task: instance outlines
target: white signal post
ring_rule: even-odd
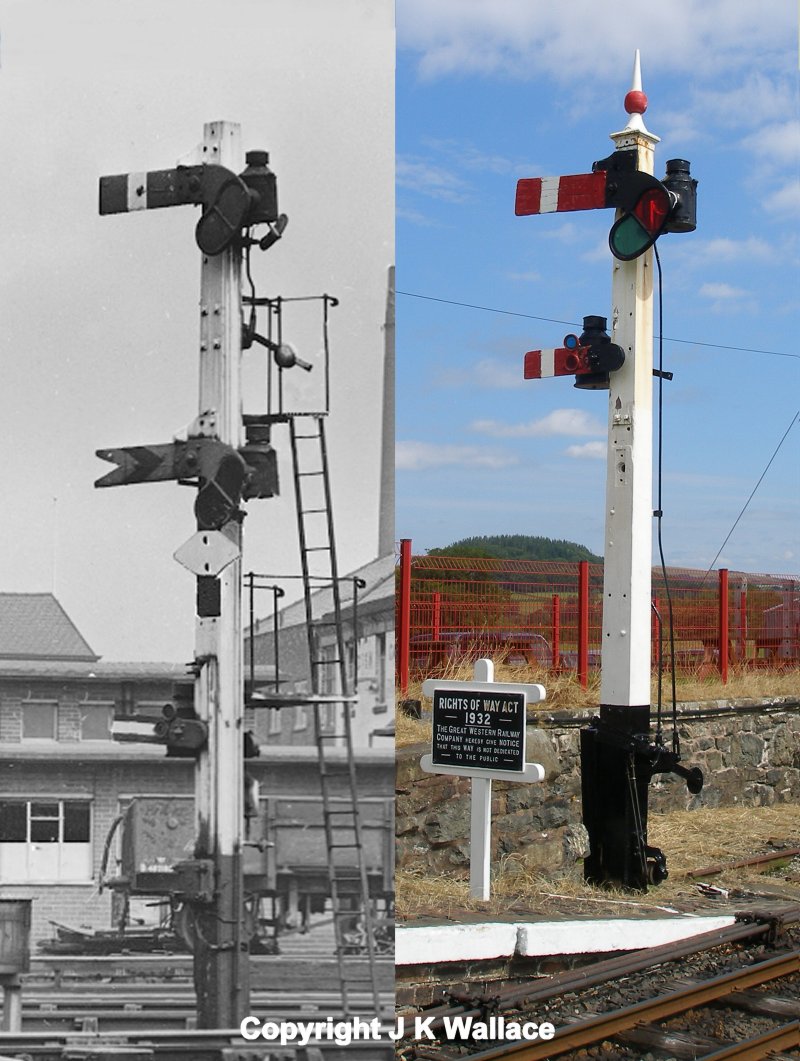
[[[243,660],[241,603],[242,541],[241,524],[233,520],[222,529],[239,554],[220,573],[220,616],[196,619],[195,658],[200,667],[195,684],[195,713],[208,724],[208,745],[198,755],[195,774],[196,856],[211,858],[214,868],[216,898],[213,915],[204,921],[197,943],[195,974],[200,1024],[205,1027],[235,1027],[249,1010],[249,985],[248,942],[243,933],[243,833],[244,809],[243,718]],[[236,449],[241,445],[242,426],[240,380],[241,354],[241,253],[235,244],[216,256],[203,255],[201,270],[199,407],[198,433],[211,435]],[[201,160],[238,172],[241,167],[241,141],[239,124],[218,122],[205,124]]]
[[[601,705],[649,706],[651,665],[652,463],[653,403],[653,252],[651,248],[630,263],[613,259],[611,340],[625,351],[626,359],[620,370],[610,373],[604,567],[601,691]],[[654,147],[660,139],[647,131],[641,118],[647,103],[641,89],[639,55],[636,51],[632,89],[625,101],[631,115],[625,130],[610,135],[618,150],[636,148],[638,170],[654,174]]]
[[[537,684],[494,683],[494,665],[491,659],[479,659],[474,663],[473,680],[465,682],[429,679],[423,683],[422,690],[425,696],[432,698],[437,691],[457,692],[467,697],[470,693],[522,696],[522,757],[521,770],[483,768],[479,765],[458,765],[450,766],[435,762],[431,754],[423,755],[420,765],[425,772],[471,777],[470,878],[470,896],[484,900],[490,899],[492,779],[523,783],[536,783],[544,780],[545,770],[540,764],[525,762],[525,704],[543,701],[547,695],[544,687]]]

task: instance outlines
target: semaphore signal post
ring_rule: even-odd
[[[187,204],[203,207],[195,235],[201,254],[199,411],[185,441],[98,451],[98,456],[118,466],[95,484],[99,487],[168,479],[197,484],[195,508],[198,530],[176,553],[176,558],[197,576],[193,707],[179,707],[166,726],[166,741],[176,753],[195,758],[195,849],[192,857],[180,865],[175,887],[191,925],[199,1026],[206,1028],[235,1028],[249,1011],[249,934],[246,930],[243,887],[244,803],[243,657],[241,604],[242,498],[271,497],[278,492],[275,452],[270,445],[254,437],[243,446],[240,377],[242,342],[241,277],[242,247],[249,241],[267,249],[282,233],[287,218],[278,214],[276,182],[265,152],[248,152],[246,170],[237,175],[241,157],[240,128],[232,122],[207,123],[196,164],[168,170],[103,177],[100,182],[100,214],[109,214]],[[259,241],[250,238],[251,227],[265,223],[269,233]]]
[[[614,207],[617,212],[609,237],[613,261],[610,336],[605,316],[585,316],[582,336],[568,335],[559,349],[529,351],[525,356],[525,379],[572,374],[577,388],[608,390],[608,439],[605,523],[600,715],[581,734],[583,814],[592,850],[584,865],[588,880],[642,889],[667,877],[665,855],[647,843],[648,783],[655,772],[675,771],[685,777],[694,792],[702,785],[702,774],[680,766],[678,752],[650,739],[653,396],[653,245],[661,233],[691,231],[695,228],[695,185],[685,160],[671,160],[663,182],[654,177],[655,146],[660,139],[648,131],[642,118],[646,109],[637,51],[631,90],[624,99],[629,121],[622,131],[611,134],[616,151],[592,165],[592,173],[562,177],[522,179],[517,186],[516,213],[520,215]]]

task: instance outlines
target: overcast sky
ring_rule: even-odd
[[[243,149],[266,148],[278,180],[279,206],[290,219],[283,241],[253,260],[258,295],[332,294],[341,301],[331,314],[333,380],[329,434],[341,568],[351,570],[377,554],[380,424],[387,269],[393,263],[394,23],[390,0],[232,0],[222,5],[134,0],[8,0],[3,4],[0,120],[5,147],[0,217],[2,231],[4,524],[0,590],[54,592],[96,652],[108,659],[189,660],[193,654],[194,579],[171,556],[194,531],[193,493],[169,482],[96,491],[92,482],[111,468],[93,456],[97,448],[167,442],[197,415],[200,254],[193,240],[197,213],[190,207],[99,218],[97,200],[100,175],[169,168],[202,141],[204,122],[224,120],[241,124]],[[250,502],[245,523],[245,568],[276,574],[299,572],[286,436],[276,432],[284,486],[280,500]],[[286,317],[286,335],[317,368],[299,381],[313,392],[321,382],[321,340],[312,305]],[[259,410],[260,353],[246,360],[246,409]]]
[[[675,377],[665,388],[663,509],[667,563],[706,568],[713,560],[762,474],[764,480],[714,565],[754,572],[800,572],[800,419],[780,443],[800,406],[800,135],[797,6],[784,0],[678,0],[669,4],[572,0],[551,4],[512,0],[398,0],[397,152],[398,218],[397,530],[418,552],[476,534],[526,533],[575,540],[602,554],[607,417],[607,393],[574,390],[571,379],[522,380],[524,351],[556,346],[591,313],[611,318],[610,210],[515,218],[514,195],[517,178],[584,173],[614,149],[609,134],[624,127],[635,48],[640,49],[649,130],[662,139],[656,150],[656,177],[664,174],[666,159],[687,158],[699,183],[697,232],[664,236],[658,243],[664,271],[664,365]]]

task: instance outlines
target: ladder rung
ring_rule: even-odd
[[[332,664],[339,664],[343,662],[341,659],[337,658],[338,659],[311,660],[311,664],[315,666],[320,666]]]
[[[318,434],[294,434],[295,439],[315,439],[319,440],[321,438],[321,434],[317,433]]]
[[[327,846],[331,849],[354,849],[359,848],[363,845],[357,842],[350,843],[333,843]]]
[[[327,513],[329,509],[325,508],[312,508],[308,509],[304,509],[300,511],[300,515],[318,514]]]
[[[317,471],[303,472],[296,472],[297,478],[320,476],[324,475],[324,470],[315,470]]]

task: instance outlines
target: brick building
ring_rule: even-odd
[[[345,643],[351,669],[357,678],[355,693],[358,699],[352,707],[352,730],[355,747],[393,747],[394,691],[394,556],[384,556],[373,561],[342,579],[342,609]],[[311,688],[304,600],[299,600],[277,611],[277,629],[274,615],[260,620],[246,633],[245,654],[247,668],[252,643],[256,665],[274,667],[277,648],[280,689],[285,692],[307,693]],[[298,706],[280,711],[259,711],[248,723],[261,742],[282,745],[300,745],[313,743],[313,726],[309,707]],[[332,591],[323,588],[314,595],[315,614],[326,620],[332,619]],[[336,655],[335,632],[329,626],[321,642],[322,652],[332,658]],[[341,733],[341,707],[329,708],[326,724],[329,731],[335,727]],[[352,584],[356,578],[366,584],[358,588],[354,620]],[[335,693],[341,689],[327,688],[322,692]]]
[[[100,869],[107,858],[107,876],[114,876],[119,852],[118,833],[106,854],[107,838],[114,822],[135,797],[149,796],[168,801],[192,801],[194,788],[194,760],[168,757],[160,744],[116,743],[111,736],[112,719],[127,715],[160,715],[163,705],[173,699],[174,682],[187,676],[182,664],[104,662],[97,658],[52,594],[0,594],[0,898],[33,898],[33,940],[53,936],[53,921],[73,927],[108,929],[116,923],[121,903],[111,891],[99,889]],[[293,711],[257,711],[247,724],[262,732],[260,758],[248,760],[248,771],[260,784],[262,809],[283,798],[310,800],[319,792],[318,767],[309,729],[296,731],[306,746],[276,747],[268,718],[295,715]],[[393,749],[389,747],[357,758],[359,785],[365,799],[383,807],[393,792]],[[131,901],[131,915],[152,923],[159,911],[142,899]],[[263,682],[269,675],[259,666],[258,677]]]

